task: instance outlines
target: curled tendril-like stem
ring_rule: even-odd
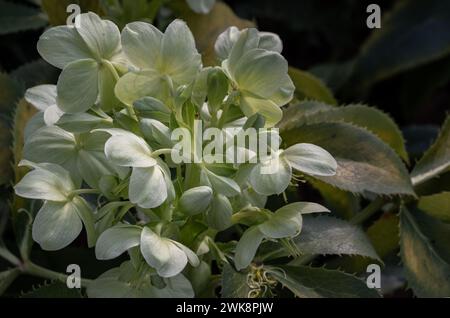
[[[251,266],[250,272],[247,276],[247,284],[251,290],[247,293],[249,298],[267,297],[274,297],[273,289],[277,286],[278,282],[269,276],[266,270],[262,266],[258,265],[253,265],[255,266]]]

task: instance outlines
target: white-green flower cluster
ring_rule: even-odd
[[[194,296],[193,288],[186,276],[186,267],[209,266],[213,258],[220,262],[233,262],[238,269],[244,269],[252,262],[263,240],[275,240],[293,252],[292,239],[301,232],[302,214],[328,211],[317,204],[302,202],[290,204],[274,212],[265,209],[267,198],[284,192],[293,179],[293,171],[310,175],[328,176],[336,173],[336,162],[330,154],[320,147],[309,144],[297,144],[284,150],[268,148],[270,155],[256,163],[208,163],[200,162],[175,164],[171,157],[176,142],[171,137],[171,132],[180,127],[193,132],[195,119],[202,119],[205,128],[246,127],[273,127],[283,117],[281,108],[293,98],[294,87],[287,73],[287,61],[281,56],[282,44],[276,35],[251,29],[230,28],[218,37],[215,47],[220,66],[204,68],[192,34],[184,21],[174,20],[163,33],[152,25],[142,22],[129,23],[121,32],[112,22],[103,20],[93,13],[79,15],[80,27],[59,26],[46,31],[39,40],[38,50],[46,61],[62,69],[57,85],[42,85],[28,90],[26,100],[40,111],[29,123],[26,130],[23,165],[33,168],[15,187],[16,193],[25,198],[43,200],[43,204],[34,221],[33,238],[46,250],[56,250],[66,247],[78,237],[84,224],[88,237],[89,246],[94,246],[98,260],[113,259],[127,252],[131,260],[100,276],[87,290],[91,297],[120,297]],[[249,226],[233,250],[222,251],[214,241],[216,233],[234,227]],[[271,173],[261,174],[262,168],[271,168]]]

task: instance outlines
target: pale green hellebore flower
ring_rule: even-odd
[[[38,41],[37,48],[41,56],[49,63],[63,70],[59,78],[57,87],[58,105],[64,112],[69,113],[84,112],[93,106],[99,98],[101,108],[109,110],[116,106],[118,102],[114,95],[114,87],[118,78],[117,72],[114,65],[119,66],[123,61],[121,54],[120,32],[116,25],[110,21],[101,19],[96,13],[88,12],[76,17],[81,27],[69,26],[57,26],[46,31]]]
[[[174,240],[168,238],[162,237],[147,227],[142,228],[134,225],[119,224],[103,232],[98,239],[95,250],[97,259],[102,260],[106,260],[116,258],[126,251],[139,245],[142,256],[151,267],[155,268],[159,276],[164,277],[173,277],[179,274],[186,266],[188,262],[193,266],[198,266],[200,262],[196,254],[184,245]]]
[[[147,272],[144,275],[135,268],[131,261],[126,261],[118,267],[108,270],[87,286],[87,293],[90,298],[194,298],[194,291],[190,282],[186,277],[181,274],[168,278],[161,278],[164,287],[160,288],[152,285],[152,277],[157,275],[152,275]]]
[[[193,82],[201,67],[201,57],[196,48],[193,36],[186,23],[180,20],[175,20],[169,25],[164,34],[152,25],[144,22],[134,22],[127,25],[122,32],[122,46],[125,54],[130,62],[134,64],[139,70],[135,72],[129,72],[118,81],[115,91],[118,98],[127,105],[131,105],[137,100],[147,96],[154,97],[164,101],[179,87],[183,85],[188,85]]]
[[[56,126],[45,126],[34,132],[27,140],[24,146],[24,158],[33,162],[42,163],[46,162],[60,165],[69,171],[76,185],[80,186],[83,179],[91,188],[98,188],[100,179],[104,175],[117,175],[124,178],[128,169],[112,165],[106,157],[104,153],[104,146],[109,137],[107,133],[99,132],[76,134],[66,131]]]
[[[281,40],[277,34],[269,32],[262,32],[255,29],[249,29],[250,31],[242,30],[244,31],[239,30],[236,26],[231,26],[226,30],[219,35],[216,41],[214,46],[216,55],[219,60],[222,61],[228,58],[230,54],[233,47],[240,37],[243,32],[251,32],[251,36],[246,37],[248,42],[245,46],[249,48],[258,48],[279,53],[281,53],[283,49],[283,45]]]
[[[80,195],[75,195],[76,187],[70,176],[69,172],[58,165],[47,163],[37,164],[23,159],[18,166],[26,166],[34,169],[26,174],[22,179],[15,187],[15,193],[19,196],[31,199],[37,199],[44,200],[44,203],[34,219],[32,230],[32,238],[45,250],[53,251],[61,249],[67,246],[77,238],[81,231],[84,223],[88,237],[88,243],[90,247],[95,244],[96,236],[96,232],[94,226],[94,220],[92,211],[87,202]]]
[[[261,211],[259,218],[265,221],[257,220],[252,210],[249,216],[250,222],[260,224],[250,226],[244,233],[236,246],[235,255],[235,265],[238,270],[246,268],[251,262],[256,254],[258,248],[264,239],[271,239],[294,238],[300,234],[302,227],[302,214],[329,212],[329,210],[319,204],[307,202],[297,202],[287,205],[275,211],[275,213],[264,213]],[[245,215],[240,217],[246,219]]]
[[[312,144],[305,143],[301,143],[292,146],[285,150],[280,150],[273,153],[269,158],[254,166],[249,177],[249,182],[256,192],[263,195],[268,195],[279,194],[285,191],[291,181],[292,173],[292,169],[314,176],[332,176],[336,174],[337,162],[327,151],[320,147]]]
[[[257,113],[262,115],[266,121],[266,127],[272,127],[281,120],[283,114],[280,107],[290,102],[293,97],[295,87],[288,74],[288,63],[277,51],[281,49],[276,45],[269,45],[270,50],[260,47],[261,37],[256,29],[245,29],[239,33],[238,39],[234,42],[228,56],[222,63],[222,67],[232,82],[233,87],[239,92],[239,105],[245,116],[250,117]],[[221,37],[216,47],[220,55],[226,56],[227,44],[223,44]]]
[[[159,206],[164,203],[167,199],[171,200],[175,195],[169,169],[165,163],[157,157],[152,157],[152,149],[143,138],[124,130],[116,128],[110,129],[100,129],[96,131],[104,131],[112,135],[107,141],[104,148],[105,155],[112,163],[118,166],[132,168],[129,187],[129,198],[131,202],[143,208],[154,208]]]

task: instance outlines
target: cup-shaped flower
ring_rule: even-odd
[[[239,92],[239,104],[243,113],[248,117],[258,113],[265,117],[267,127],[272,127],[282,119],[282,111],[280,107],[288,103],[293,97],[295,87],[288,74],[288,63],[278,52],[264,49],[258,47],[260,38],[256,29],[247,29],[240,32],[239,37],[232,47],[227,59],[222,62],[222,67],[232,82],[233,87]]]
[[[120,32],[118,28],[113,22],[101,19],[95,13],[89,12],[77,16],[77,23],[80,27],[68,26],[59,26],[49,29],[40,37],[37,47],[40,54],[47,62],[63,70],[59,78],[57,87],[58,97],[58,106],[65,112],[69,113],[84,112],[93,106],[99,98],[102,108],[109,109],[115,106],[117,102],[114,96],[114,87],[118,77],[114,64],[122,61],[121,53]]]
[[[95,244],[96,235],[92,210],[87,203],[82,197],[72,194],[76,189],[68,171],[58,165],[47,163],[38,164],[24,160],[18,165],[33,168],[31,172],[27,173],[15,187],[15,193],[19,196],[31,199],[40,199],[45,201],[34,220],[32,230],[32,237],[43,249],[52,251],[61,249],[67,246],[77,238],[81,231],[84,223],[87,232],[89,247]]]
[[[192,33],[184,22],[180,20],[175,20],[169,25],[164,34],[152,25],[144,22],[134,22],[127,25],[122,32],[122,44],[124,52],[130,62],[140,70],[128,73],[119,80],[115,89],[117,97],[125,104],[132,105],[134,101],[146,96],[152,96],[164,101],[177,87],[192,83],[201,67],[201,56],[197,51]]]
[[[247,44],[243,45],[249,49],[256,48],[264,49],[270,51],[281,53],[283,49],[283,45],[281,40],[277,34],[269,32],[262,32],[252,28],[252,29],[239,30],[236,26],[231,26],[226,30],[219,35],[216,41],[214,46],[216,55],[219,60],[222,61],[228,58],[234,45],[239,39],[242,33],[248,32],[246,39]]]
[[[263,195],[281,194],[288,186],[291,180],[292,174],[292,169],[314,176],[331,176],[336,173],[337,163],[330,153],[318,146],[306,143],[301,143],[292,146],[285,150],[274,151],[268,158],[264,158],[250,171],[249,182],[256,192]]]
[[[117,175],[123,177],[126,175],[128,169],[112,165],[107,159],[104,153],[104,146],[110,135],[103,132],[99,132],[76,134],[66,131],[56,126],[46,126],[39,129],[31,136],[27,140],[24,147],[24,158],[38,163],[48,162],[60,165],[69,171],[77,186],[81,185],[83,179],[91,188],[98,188],[98,183],[103,175]]]
[[[259,219],[260,223],[250,226],[244,233],[236,246],[235,255],[235,265],[238,270],[246,268],[251,262],[256,254],[258,247],[264,239],[271,239],[294,238],[300,234],[302,227],[302,215],[312,213],[329,212],[329,210],[319,204],[307,202],[297,202],[287,205],[277,210],[273,213],[265,211],[260,211],[260,219],[254,216],[255,211],[250,211],[249,215],[254,222]],[[244,220],[246,216],[239,216]],[[261,217],[265,219],[261,222]]]
[[[104,150],[107,158],[115,165],[125,167],[132,167],[129,188],[129,198],[131,202],[143,208],[154,208],[159,206],[169,198],[170,200],[174,195],[174,190],[170,175],[170,171],[165,163],[157,157],[153,157],[151,148],[142,137],[136,135],[125,130],[112,128],[114,129],[100,129],[100,131],[105,131],[112,135],[106,142]]]
[[[97,242],[95,250],[97,259],[104,260],[116,258],[124,252],[134,247],[139,246],[142,255],[148,264],[156,270],[161,277],[172,277],[178,275],[186,266],[188,262],[193,266],[199,266],[199,260],[196,254],[184,245],[172,239],[160,236],[148,227],[142,228],[138,226],[123,224],[119,224],[102,233]]]

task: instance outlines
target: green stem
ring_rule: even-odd
[[[69,276],[65,274],[53,271],[40,266],[29,261],[25,263],[21,266],[22,273],[23,272],[27,274],[52,280],[56,280],[62,282],[62,283],[66,283],[67,279]],[[92,281],[93,280],[82,278],[81,279],[81,284],[83,287],[87,287]]]
[[[384,198],[379,197],[373,201],[361,211],[354,216],[354,217],[349,220],[350,223],[354,225],[359,225],[365,222],[377,212],[379,211],[384,204]],[[305,265],[311,263],[318,255],[311,254],[313,255],[305,255],[294,259],[287,264],[294,266]]]
[[[16,266],[20,266],[21,262],[17,257],[10,252],[10,251],[3,247],[0,247],[0,256],[12,264]]]
[[[377,212],[379,211],[384,204],[384,199],[380,197],[379,197],[373,201],[366,207],[361,211],[351,218],[349,222],[354,225],[359,225],[363,223],[367,220]]]

